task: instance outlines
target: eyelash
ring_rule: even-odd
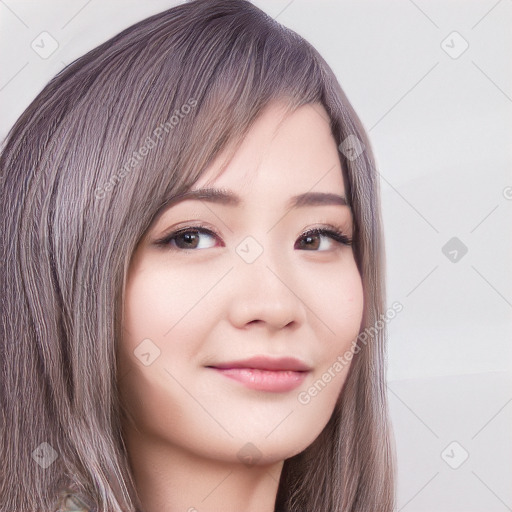
[[[352,239],[344,234],[340,227],[330,224],[328,224],[323,227],[310,229],[300,235],[299,239],[309,236],[313,236],[318,235],[327,236],[340,244],[347,246],[352,246]],[[183,234],[190,232],[199,232],[199,233],[211,235],[218,239],[220,235],[206,226],[200,225],[196,225],[192,226],[187,226],[174,231],[167,235],[165,235],[154,243],[159,246],[168,247],[171,241],[175,238]],[[183,249],[172,246],[172,250],[188,251],[187,250],[195,251],[198,249]],[[312,251],[315,252],[326,252],[324,251]]]

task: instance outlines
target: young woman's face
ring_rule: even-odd
[[[216,178],[221,161],[219,157],[192,189],[219,188],[231,197],[191,198],[173,204],[154,223],[134,253],[129,270],[125,294],[123,336],[119,349],[119,378],[122,398],[145,441],[217,460],[263,464],[279,461],[301,452],[316,439],[329,420],[349,369],[338,362],[359,333],[363,310],[362,285],[352,247],[326,233],[308,233],[315,229],[339,230],[350,239],[353,231],[351,209],[333,196],[346,196],[337,145],[330,131],[327,113],[320,104],[305,105],[284,119],[280,103],[269,106],[248,133],[226,170]],[[309,194],[293,207],[295,196]]]

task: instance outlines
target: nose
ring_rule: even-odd
[[[285,327],[296,328],[305,321],[306,314],[299,283],[304,282],[303,277],[299,278],[289,267],[285,270],[286,262],[278,262],[276,258],[267,257],[265,251],[255,262],[248,263],[240,259],[235,263],[235,268],[231,274],[233,292],[230,301],[229,315],[231,323],[238,328],[243,328],[250,324],[261,324],[272,330],[278,330]]]

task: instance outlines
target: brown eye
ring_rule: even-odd
[[[299,249],[304,249],[304,248],[318,251],[319,247],[322,247],[321,240],[322,237],[327,237],[340,244],[349,246],[352,244],[352,240],[345,235],[337,228],[330,229],[322,228],[316,228],[305,233],[300,237]]]
[[[200,237],[198,231],[186,231],[188,232],[183,232],[175,236],[173,239],[179,248],[188,249],[192,248],[193,249],[197,248],[199,241]]]
[[[212,238],[217,238],[217,235],[210,230],[205,228],[193,227],[187,227],[173,232],[156,242],[155,244],[179,250],[188,250],[186,249],[199,250],[214,247],[214,244],[208,244],[208,242],[204,242],[208,237]]]
[[[320,235],[316,234],[307,234],[309,235],[304,235],[301,240],[301,248],[308,247],[306,248],[316,249],[319,247],[320,243]]]

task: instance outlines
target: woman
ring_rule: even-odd
[[[312,46],[245,0],[194,0],[139,22],[72,63],[49,83],[12,128],[1,156],[2,184],[2,374],[1,511],[95,510],[109,512],[173,510],[318,511],[391,511],[394,503],[394,453],[385,392],[385,330],[377,324],[384,311],[383,246],[377,173],[365,131],[329,67]]]

